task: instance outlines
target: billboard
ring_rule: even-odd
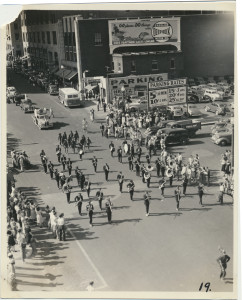
[[[150,82],[149,85],[149,106],[152,107],[164,105],[172,105],[177,104],[186,103],[186,79],[176,79],[172,80],[166,80],[158,82]]]
[[[110,51],[111,54],[115,48],[122,46],[138,46],[164,44],[169,44],[177,46],[177,50],[181,50],[180,47],[180,17],[176,17],[172,18],[161,18],[122,20],[109,20],[109,31]]]
[[[143,97],[148,100],[148,84],[151,82],[156,82],[165,81],[169,78],[167,73],[160,73],[162,74],[142,75],[121,77],[109,78],[108,81],[109,90],[111,99],[118,96],[122,96],[122,93],[121,88],[124,87],[124,94],[125,96],[129,96],[133,95],[139,97]]]

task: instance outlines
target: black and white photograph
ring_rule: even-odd
[[[235,2],[162,2],[156,3],[129,3],[24,5],[14,20],[1,28],[1,64],[2,161],[2,196],[1,229],[2,247],[1,280],[2,298],[82,298],[237,299],[238,295],[238,148],[238,128]]]

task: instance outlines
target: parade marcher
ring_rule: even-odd
[[[105,173],[105,180],[108,181],[108,177],[110,169],[108,164],[106,163],[103,168],[103,169]]]
[[[136,160],[135,163],[136,176],[140,176],[140,164],[138,160]]]
[[[94,156],[92,160],[93,168],[94,166],[94,171],[97,172],[97,164],[98,162],[96,157]]]
[[[149,192],[147,191],[144,195],[144,204],[146,208],[146,216],[149,216],[149,210],[151,197]]]
[[[64,194],[65,193],[66,194],[67,202],[69,205],[70,203],[70,197],[71,191],[71,187],[67,182],[62,186],[62,190]]]
[[[230,257],[227,255],[225,250],[220,248],[219,249],[222,254],[217,260],[218,264],[219,263],[221,271],[220,274],[220,279],[223,280],[225,278],[226,274],[227,264],[230,260]]]
[[[181,197],[180,185],[179,187],[178,185],[174,192],[175,196],[176,204],[176,210],[179,211],[179,208]]]
[[[49,161],[48,166],[49,171],[51,179],[53,179],[54,170],[54,166],[51,161]]]
[[[87,177],[87,180],[85,182],[85,186],[88,198],[90,195],[91,183],[89,179]]]
[[[44,171],[47,175],[47,157],[45,155],[40,159],[42,160],[42,164],[44,169]]]
[[[102,138],[104,135],[104,128],[105,130],[103,123],[101,123],[100,127]]]
[[[82,174],[84,173],[80,171],[80,187],[83,192],[84,188],[84,187],[86,179],[84,174]]]
[[[204,185],[203,184],[199,184],[198,187],[199,202],[200,205],[203,205],[202,200],[202,199],[204,192]]]
[[[76,147],[76,143],[75,139],[72,139],[71,144],[72,145],[70,145],[72,149],[74,154],[75,154]]]
[[[172,186],[173,180],[173,169],[171,167],[167,167],[166,175],[169,179],[170,187]]]
[[[82,209],[83,197],[81,193],[80,193],[75,197],[74,201],[75,199],[76,205],[78,208],[78,212],[81,217],[82,213],[81,214]]]
[[[166,180],[165,180],[163,176],[159,182],[159,188],[161,191],[161,201],[165,200],[164,199],[164,192]]]
[[[78,130],[76,130],[73,136],[75,142],[77,143],[79,140],[79,135],[77,131]]]
[[[111,224],[112,220],[112,207],[113,205],[110,199],[111,198],[108,198],[106,204],[105,203],[106,209],[106,211],[109,224]]]
[[[90,146],[92,143],[89,137],[87,137],[86,143],[88,151],[90,147]]]
[[[133,200],[134,188],[135,186],[133,180],[129,180],[131,181],[127,184],[128,191],[130,195],[130,200]]]
[[[111,157],[113,157],[113,153],[115,152],[115,147],[112,141],[111,142],[109,145],[110,153],[111,153]]]
[[[129,170],[133,171],[133,158],[131,154],[128,156],[128,158]]]
[[[186,191],[188,183],[188,179],[186,175],[185,175],[183,179],[182,186],[183,184],[183,195],[186,195]]]
[[[118,159],[118,160],[121,164],[122,162],[122,152],[121,145],[117,151]]]
[[[146,171],[145,170],[144,177],[145,181],[147,184],[147,188],[151,187],[150,186],[151,176],[150,172]]]
[[[79,151],[79,157],[82,162],[82,157],[84,153],[83,147],[81,147]]]
[[[65,224],[64,213],[62,213],[59,216],[58,220],[57,218],[57,234],[58,240],[63,241],[67,240],[66,239],[65,232],[66,228],[65,230]]]
[[[117,176],[117,178],[119,185],[119,191],[122,193],[124,178],[124,177],[121,171]]]
[[[88,206],[87,204],[86,209],[89,215],[89,223],[91,227],[93,226],[92,219],[93,219],[93,215],[94,207],[91,201],[89,201]]]
[[[160,173],[161,169],[160,160],[158,157],[157,160],[155,162],[156,167],[157,177],[160,177]]]
[[[72,169],[72,160],[71,162],[70,158],[68,158],[67,165],[67,167],[69,175],[71,175]]]
[[[102,190],[101,192],[101,188],[100,187],[99,191],[96,192],[96,196],[98,201],[99,201],[99,207],[101,211],[102,209],[102,205],[103,195],[104,197]]]
[[[56,151],[57,158],[59,163],[61,162],[61,148],[57,146]]]
[[[210,183],[210,179],[211,173],[210,169],[208,167],[206,168],[207,178],[207,185],[209,188]]]
[[[142,148],[139,146],[136,151],[138,158],[139,162],[140,161],[142,152]]]
[[[64,154],[63,154],[61,158],[61,162],[63,169],[64,172],[65,170],[66,162],[66,158]]]
[[[77,182],[77,185],[80,186],[80,173],[81,171],[78,167],[77,165],[75,169],[75,174]]]

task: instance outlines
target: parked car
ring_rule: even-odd
[[[128,105],[128,107],[131,112],[139,110],[147,110],[148,102],[147,100],[142,100],[136,99],[138,100],[134,102],[133,100],[131,104],[130,102]]]
[[[180,144],[185,145],[189,142],[189,135],[187,130],[182,128],[174,128],[176,129],[169,128],[166,128],[162,129],[162,134],[161,131],[157,137],[156,142],[157,147],[160,148],[160,139],[163,138],[165,139],[165,146],[174,145]]]
[[[187,96],[187,102],[190,103],[199,103],[199,96],[193,93],[188,93]]]
[[[227,127],[228,124],[230,124],[229,120],[221,120],[223,121],[219,121],[215,123],[215,124],[211,126],[211,127],[212,132],[215,128],[215,130],[221,128]]]
[[[202,115],[201,111],[200,110],[197,106],[192,104],[187,104],[189,105],[184,105],[184,109],[186,112],[187,116],[192,117],[198,117]]]
[[[178,117],[182,117],[184,115],[185,111],[183,106],[181,105],[169,105],[168,107],[167,105],[168,118],[172,118],[171,119]]]
[[[216,90],[212,88],[208,89],[206,89],[204,93],[203,98],[210,101],[216,101],[223,100],[223,96]]]
[[[218,145],[223,146],[231,145],[232,141],[232,132],[220,132],[222,133],[217,133],[217,134],[212,136],[212,138],[211,138],[214,143]]]
[[[48,93],[51,95],[58,95],[59,93],[58,86],[53,84],[50,84],[48,87]]]
[[[9,86],[11,87],[7,87],[7,96],[9,99],[13,98],[16,94],[17,92],[15,87],[13,86]]]
[[[186,120],[182,120],[178,121],[167,122],[165,127],[168,128],[174,129],[177,128],[181,128],[186,129],[188,134],[189,138],[195,136],[197,131],[201,129],[201,122],[197,121],[195,122],[190,119]]]
[[[227,106],[223,104],[215,103],[217,102],[213,102],[209,105],[205,106],[205,111],[207,112],[211,112],[216,114],[217,115],[225,115],[228,110]]]
[[[16,106],[20,105],[21,101],[26,98],[26,95],[24,94],[19,94],[17,93],[12,100],[15,104]]]

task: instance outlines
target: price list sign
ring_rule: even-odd
[[[166,105],[168,105],[168,89],[161,89],[157,90],[149,91],[149,106],[152,107]]]
[[[179,87],[169,88],[168,91],[169,104],[176,104],[185,103],[186,101],[186,87],[184,86]]]

